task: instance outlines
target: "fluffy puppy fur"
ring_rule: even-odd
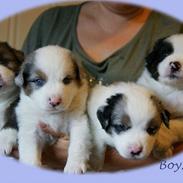
[[[82,173],[86,171],[90,152],[90,135],[86,113],[86,102],[88,94],[88,83],[83,73],[78,66],[75,59],[69,50],[56,46],[46,46],[35,51],[26,58],[19,74],[16,78],[16,83],[21,87],[20,99],[16,111],[19,128],[18,136],[19,142],[19,151],[20,161],[26,164],[40,166],[41,164],[41,158],[42,150],[48,139],[48,136],[38,129],[38,123],[42,121],[48,124],[53,130],[63,132],[70,135],[70,142],[67,162],[64,171],[70,173]]]
[[[183,116],[183,100],[179,100],[183,97],[183,33],[178,35],[174,35],[167,38],[161,39],[157,41],[153,49],[150,54],[146,58],[146,66],[144,71],[141,77],[139,78],[138,83],[143,85],[148,88],[154,91],[174,117],[178,117]]]
[[[17,141],[17,127],[15,114],[14,109],[14,105],[15,107],[18,98],[19,90],[15,84],[14,79],[16,74],[17,74],[24,59],[24,56],[22,52],[14,49],[9,46],[6,42],[0,42],[0,155],[9,155],[11,152],[13,147],[16,145]]]
[[[138,83],[154,91],[161,101],[171,114],[172,118],[183,117],[183,99],[182,101],[183,95],[183,34],[176,34],[163,39],[158,40],[150,53],[146,58],[146,66],[144,71],[142,75],[137,82]],[[167,138],[172,139],[167,142],[160,138],[158,143],[163,146],[158,148],[163,149],[167,149],[164,147],[171,147],[172,143],[183,140],[183,124],[182,120],[176,120],[176,123],[173,124],[170,129],[174,132],[172,138],[169,136],[171,132],[164,133],[163,137],[164,136],[169,135]],[[181,132],[178,128],[182,129],[182,134]],[[175,141],[174,138],[175,136],[177,136]]]
[[[161,126],[163,121],[166,127],[168,126],[169,116],[168,112],[164,110],[158,100],[154,97],[153,93],[143,87],[137,85],[132,83],[126,83],[120,82],[107,86],[99,86],[94,87],[89,98],[88,105],[88,110],[90,122],[91,127],[93,135],[94,147],[93,154],[91,158],[91,162],[94,169],[101,169],[103,165],[104,158],[106,146],[107,145],[114,147],[122,157],[129,159],[140,159],[148,157],[151,152],[153,148],[156,137]]]

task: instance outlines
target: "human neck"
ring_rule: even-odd
[[[134,18],[143,12],[144,9],[143,8],[131,5],[127,5],[122,3],[110,2],[99,2],[99,7],[100,5],[103,10],[104,11],[105,11],[111,14],[112,13],[113,15],[117,15],[123,17],[125,19],[129,19]]]
[[[119,3],[103,2],[92,2],[88,3],[85,4],[91,8],[87,8],[84,10],[88,12],[87,13],[95,19],[96,24],[98,24],[104,32],[108,32],[110,34],[116,33],[116,31],[119,31],[122,27],[126,26],[129,22],[141,23],[140,24],[145,22],[148,15],[150,11],[146,9],[137,7],[136,6],[132,6]]]

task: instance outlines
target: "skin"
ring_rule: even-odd
[[[48,126],[42,122],[40,122],[39,126],[44,132],[49,134],[53,136],[57,139],[56,143],[51,146],[49,146],[45,147],[42,158],[43,165],[45,168],[58,169],[63,169],[66,163],[67,158],[67,154],[69,143],[69,139],[66,135],[62,133],[58,133],[54,131]],[[122,158],[114,149],[110,148],[108,148],[106,152],[104,167],[102,171],[109,172],[122,170],[138,168],[144,166],[150,165],[151,164],[156,163],[156,160],[151,157],[148,158],[144,160],[130,160]],[[183,144],[176,144],[175,147],[174,154],[177,154],[181,152],[183,148]],[[14,150],[13,148],[12,154],[14,157],[18,159],[18,152],[16,147]]]
[[[77,30],[77,34],[79,42],[82,48],[88,56],[92,62],[96,63],[100,63],[109,57],[119,49],[123,47],[130,42],[133,38],[140,30],[143,26],[147,20],[151,11],[147,9],[140,8],[135,6],[120,3],[102,2],[90,2],[83,5],[81,9],[78,21]],[[43,163],[46,167],[63,169],[66,162],[67,156],[67,150],[69,142],[68,138],[61,134],[55,132],[47,126],[46,127],[42,122],[39,127],[45,132],[54,136],[58,139],[56,143],[46,148],[43,154]],[[103,171],[114,171],[124,169],[129,169],[146,165],[148,165],[156,161],[151,157],[145,160],[127,160],[118,155],[118,154],[114,149],[108,148],[106,154],[105,163]],[[14,156],[18,157],[17,150],[13,151]],[[178,151],[179,153],[180,149],[180,145]]]
[[[150,13],[150,10],[141,8],[134,6],[125,5],[120,3],[98,2],[90,2],[92,3],[87,3],[82,6],[79,17],[78,21],[77,30],[77,35],[81,46],[92,62],[97,63],[102,63],[105,59],[109,57],[119,49],[123,47],[133,39],[133,38],[139,31],[143,26],[147,19]]]

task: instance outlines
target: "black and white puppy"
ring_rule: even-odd
[[[126,83],[121,82],[107,86],[102,86],[98,85],[94,87],[89,98],[88,105],[88,110],[90,122],[91,127],[93,135],[94,146],[93,156],[91,156],[91,162],[92,166],[96,169],[101,169],[103,165],[104,156],[105,156],[106,145],[112,146],[117,150],[119,154],[125,158],[130,159],[140,159],[148,157],[152,150],[159,130],[163,122],[167,127],[169,120],[169,116],[168,112],[163,109],[161,105],[151,92],[143,87],[137,85],[133,83]]]
[[[70,142],[67,162],[64,171],[70,173],[82,173],[86,171],[90,152],[90,135],[86,113],[86,102],[88,94],[88,83],[83,73],[78,66],[72,54],[69,50],[56,46],[46,46],[35,51],[26,58],[25,62],[22,66],[20,73],[16,78],[16,83],[21,87],[20,100],[16,109],[17,118],[19,127],[18,140],[19,138],[19,151],[20,161],[26,164],[40,166],[41,164],[41,160],[42,150],[46,142],[47,138],[46,134],[39,130],[38,123],[42,121],[48,124],[53,130],[63,132],[70,135]]]
[[[17,126],[14,108],[18,99],[19,91],[18,87],[15,84],[14,80],[16,75],[19,71],[21,65],[24,59],[24,55],[23,52],[16,50],[11,47],[5,42],[0,42],[0,155],[9,155],[11,152],[13,147],[17,145]]]
[[[182,101],[183,95],[183,34],[176,34],[163,39],[158,40],[150,53],[146,58],[146,66],[144,71],[141,76],[137,82],[138,83],[154,91],[156,95],[166,108],[171,114],[171,118],[178,118],[183,117],[183,99]],[[165,154],[167,150],[171,148],[172,144],[183,140],[183,123],[182,119],[170,120],[170,129],[161,132],[157,141],[156,151],[160,153],[156,153],[155,157]],[[168,140],[163,140],[166,138]]]
[[[183,100],[181,100],[183,97],[183,34],[176,34],[178,35],[173,35],[167,38],[158,40],[153,49],[151,53],[147,56],[146,61],[146,66],[144,71],[142,75],[139,79],[137,83],[141,84],[150,89],[154,91],[161,100],[173,117],[183,117]]]

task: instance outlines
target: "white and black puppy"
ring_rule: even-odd
[[[23,52],[16,50],[11,47],[5,42],[0,42],[0,155],[9,155],[11,152],[13,147],[17,145],[17,126],[14,108],[18,99],[19,91],[18,87],[15,84],[14,80],[16,75],[19,71],[21,65],[24,59],[24,55]]]
[[[88,95],[88,83],[82,72],[79,68],[72,54],[69,50],[56,46],[46,46],[35,51],[26,58],[25,62],[22,66],[20,73],[16,78],[16,83],[21,87],[20,100],[16,109],[16,111],[19,129],[18,137],[19,141],[19,151],[20,161],[32,165],[41,166],[41,156],[43,147],[47,140],[47,135],[38,129],[38,122],[42,121],[48,124],[53,130],[63,132],[70,135],[70,142],[67,162],[64,171],[70,173],[82,173],[86,171],[90,152],[90,135],[87,117],[86,114],[86,102]]]
[[[138,83],[154,91],[156,95],[166,108],[171,114],[171,118],[176,118],[183,117],[183,99],[182,101],[183,95],[183,34],[176,34],[163,39],[158,40],[150,53],[146,58],[146,64],[145,69],[141,76],[137,82]],[[171,148],[172,144],[183,140],[183,123],[182,119],[171,120],[170,125],[170,130],[162,130],[157,141],[156,150],[156,157],[161,156],[166,153],[167,150]],[[167,140],[163,140],[166,138]],[[164,139],[161,138],[164,137]]]
[[[154,91],[161,100],[173,117],[183,117],[183,100],[181,100],[183,97],[183,34],[176,34],[178,35],[173,35],[167,38],[158,40],[154,47],[152,51],[146,58],[146,66],[144,71],[142,75],[139,79],[137,83],[141,84],[150,89]]]
[[[137,85],[133,83],[126,83],[120,82],[107,86],[102,86],[98,85],[94,87],[89,98],[88,105],[88,111],[93,135],[94,147],[93,155],[91,159],[92,166],[96,169],[101,169],[103,165],[104,156],[105,156],[106,145],[112,146],[117,150],[119,154],[125,158],[130,159],[140,159],[148,157],[152,150],[156,139],[157,134],[163,122],[167,127],[169,120],[169,113],[163,109],[161,105],[151,92],[143,87]]]

